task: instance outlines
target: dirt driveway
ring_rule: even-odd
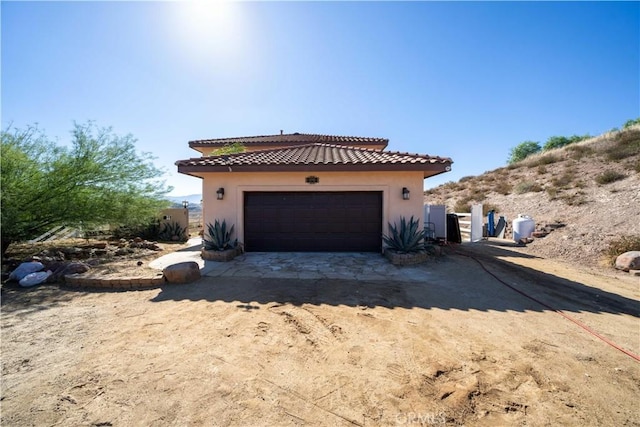
[[[640,364],[552,310],[503,285],[472,259],[452,252],[436,262],[413,268],[389,268],[390,274],[371,272],[359,278],[306,275],[301,262],[297,274],[278,274],[278,267],[259,277],[252,277],[247,259],[190,285],[169,285],[161,289],[123,292],[76,292],[51,286],[28,290],[4,287],[2,295],[2,425],[128,426],[203,425],[212,426],[347,425],[529,425],[640,425],[637,401],[640,391]],[[517,289],[583,323],[630,352],[640,353],[640,279],[575,271],[562,264],[523,255],[506,248],[490,246],[459,249],[478,258],[487,270]],[[326,267],[334,273],[354,262],[348,254]],[[315,255],[308,255],[307,265],[318,264]],[[387,263],[379,256],[373,263]]]

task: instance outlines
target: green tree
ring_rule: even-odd
[[[623,126],[623,129],[625,129],[631,126],[640,124],[640,116],[639,118],[633,119],[631,119],[625,122]]]
[[[122,225],[140,224],[146,222],[169,203],[161,197],[170,190],[161,179],[164,172],[153,165],[150,153],[135,153],[135,140],[132,135],[118,136],[109,128],[97,128],[92,122],[83,125],[75,124],[72,133],[72,142],[70,147],[59,146],[34,125],[24,130],[3,130],[0,134],[2,155],[0,168],[1,235],[2,255],[11,242],[32,238],[57,225],[81,226],[88,227],[107,224]]]
[[[509,165],[523,160],[527,157],[540,151],[541,149],[539,142],[529,141],[525,141],[516,146],[511,149],[510,154],[507,161]]]
[[[544,151],[562,147],[567,145],[571,143],[570,139],[566,137],[562,136],[551,136],[544,145],[543,148]]]
[[[572,135],[571,137],[559,136],[553,136],[549,138],[545,144],[542,149],[545,151],[566,146],[567,145],[582,141],[583,140],[591,138],[589,134],[583,135]]]

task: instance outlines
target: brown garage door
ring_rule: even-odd
[[[250,251],[290,251],[295,252],[322,251],[379,252],[381,248],[382,218],[382,192],[246,192],[244,198],[245,238],[245,250]]]

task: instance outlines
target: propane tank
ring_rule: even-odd
[[[526,215],[519,214],[517,218],[513,221],[512,225],[513,229],[513,238],[515,242],[519,242],[523,238],[529,238],[535,230],[535,224],[534,220],[530,217]]]

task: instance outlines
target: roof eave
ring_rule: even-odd
[[[323,171],[328,172],[333,171],[354,172],[358,171],[371,172],[406,171],[423,171],[425,178],[447,172],[451,169],[449,161],[442,163],[420,164],[395,163],[375,164],[353,164],[349,165],[341,164],[318,164],[312,163],[306,164],[272,165],[178,165],[178,172],[181,173],[194,176],[201,176],[196,174],[208,173],[241,172],[319,172]]]

